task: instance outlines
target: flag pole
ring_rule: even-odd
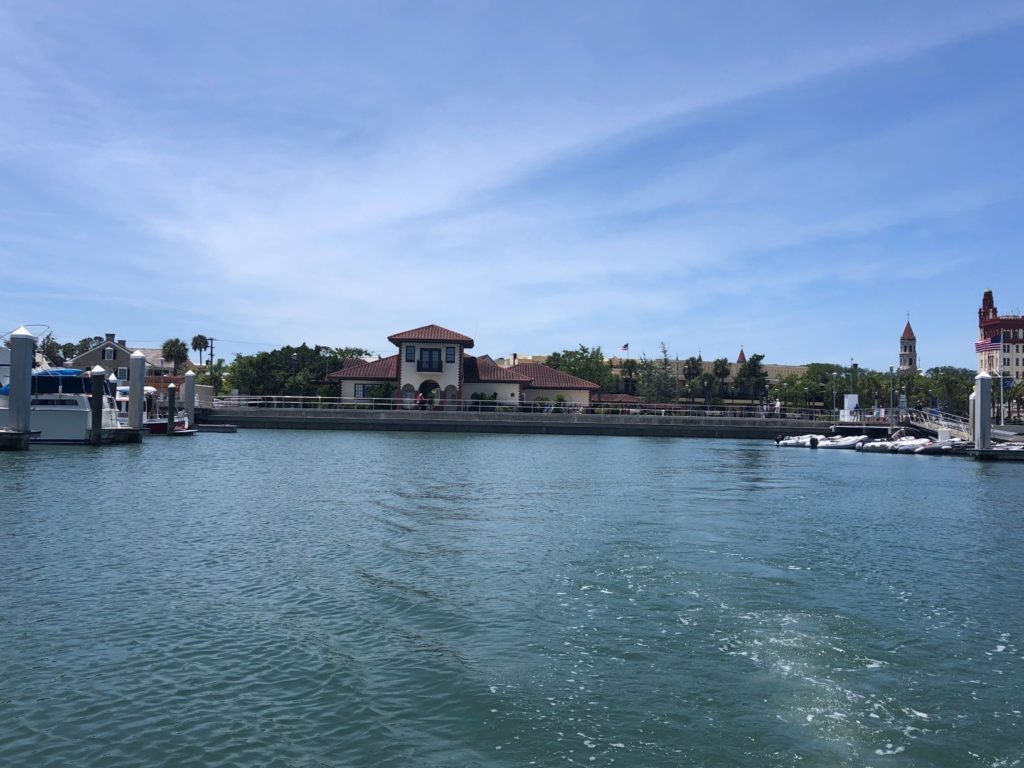
[[[1003,350],[1002,346],[1003,340],[1003,333],[1001,330],[1000,335],[1000,348],[997,357],[997,369],[999,376],[1000,400],[1000,425],[1004,426],[1003,399],[1003,380],[1001,366],[1001,358]]]

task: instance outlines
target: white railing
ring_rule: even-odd
[[[669,417],[706,418],[784,419],[833,422],[835,413],[828,409],[802,408],[780,408],[778,412],[772,408],[759,405],[712,405],[677,403],[627,403],[594,401],[588,404],[548,401],[518,403],[475,399],[431,401],[419,405],[413,400],[389,398],[358,398],[299,396],[251,396],[240,395],[215,398],[212,404],[213,409],[235,408],[254,409],[294,409],[324,411],[369,410],[437,413],[452,412],[482,413],[585,414],[603,416],[635,415]]]

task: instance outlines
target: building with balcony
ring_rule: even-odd
[[[474,347],[474,339],[435,324],[390,335],[387,339],[399,348],[397,354],[366,363],[351,365],[327,375],[327,380],[339,383],[341,397],[358,400],[397,397],[407,408],[425,400],[431,407],[452,408],[461,402],[483,396],[495,399],[497,404],[512,405],[535,400],[560,398],[566,402],[584,405],[589,403],[590,393],[599,389],[598,385],[535,363],[501,367],[488,356],[472,356],[465,351]]]
[[[985,290],[978,314],[978,340],[974,346],[978,357],[978,372],[985,371],[1008,382],[1016,381],[1024,378],[1024,314],[1006,314],[1000,315],[994,303],[994,296],[992,290]]]

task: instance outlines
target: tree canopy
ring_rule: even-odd
[[[615,391],[610,368],[606,363],[600,346],[591,349],[581,343],[578,349],[552,353],[548,358],[546,363],[549,367],[557,369],[599,385],[604,393]]]
[[[638,367],[638,376],[639,380],[638,393],[641,398],[648,402],[667,403],[675,401],[678,395],[678,382],[668,358],[667,346],[662,341],[661,346],[662,357],[658,361],[653,361],[645,357],[641,358]]]
[[[170,361],[173,366],[173,375],[177,375],[179,366],[188,360],[188,349],[185,344],[181,339],[175,337],[166,340],[161,347],[161,353],[165,360]]]
[[[241,393],[252,395],[332,396],[337,394],[337,387],[325,381],[327,373],[340,369],[346,359],[369,357],[370,353],[364,349],[352,347],[335,348],[318,345],[311,347],[304,343],[297,347],[287,346],[268,352],[262,352],[251,355],[238,355],[228,367],[226,374],[230,387],[238,389]]]

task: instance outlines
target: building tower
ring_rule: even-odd
[[[916,373],[918,369],[918,362],[916,348],[916,337],[912,329],[908,316],[908,320],[900,338],[899,370],[902,372]]]

